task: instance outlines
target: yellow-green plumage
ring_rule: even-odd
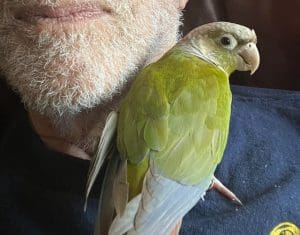
[[[214,172],[217,165],[221,160],[227,141],[231,108],[231,96],[228,77],[234,70],[255,72],[259,64],[259,53],[256,46],[256,36],[254,31],[246,27],[228,22],[214,22],[196,28],[181,40],[159,60],[143,69],[136,78],[129,92],[123,101],[118,112],[111,112],[108,118],[101,137],[97,153],[91,165],[87,186],[86,199],[105,158],[109,158],[109,163],[105,175],[99,206],[99,211],[95,234],[127,235],[148,234],[170,234],[183,217],[204,195],[212,181],[219,182],[214,176]],[[119,153],[115,149],[115,134],[117,128],[117,146]]]
[[[229,126],[231,99],[231,93],[229,87],[228,74],[220,68],[189,53],[185,52],[179,47],[175,47],[156,63],[149,65],[139,74],[119,110],[118,127],[118,148],[122,157],[128,160],[128,178],[130,198],[141,192],[143,179],[148,167],[150,156],[163,176],[187,185],[197,184],[205,177],[213,172],[222,157],[226,144]]]

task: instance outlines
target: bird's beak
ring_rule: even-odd
[[[237,70],[242,71],[251,71],[251,75],[258,69],[260,62],[260,57],[259,52],[257,48],[256,44],[251,42],[252,43],[247,43],[246,45],[242,46],[238,52],[239,57],[238,60],[238,65]]]

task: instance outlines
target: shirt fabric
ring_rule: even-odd
[[[208,235],[229,235],[234,234],[254,235],[269,234],[273,227],[284,221],[288,221],[299,226],[300,220],[300,92],[232,86],[233,98],[231,122],[228,143],[223,159],[216,172],[216,176],[242,200],[244,206],[235,205],[218,192],[212,190],[208,191],[205,197],[205,201],[201,201],[185,216],[180,234],[185,235],[195,234]],[[99,176],[89,199],[87,211],[83,212],[84,194],[89,162],[54,151],[46,147],[34,131],[29,121],[25,110],[20,110],[0,134],[0,234],[15,235],[78,235],[92,235],[96,214],[103,170]]]

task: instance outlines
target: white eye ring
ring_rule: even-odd
[[[233,50],[237,45],[238,44],[236,39],[230,34],[226,34],[222,35],[219,39],[219,42],[221,45],[223,47],[230,50]]]

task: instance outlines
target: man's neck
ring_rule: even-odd
[[[119,103],[125,92],[121,95],[115,96],[112,100],[104,104],[102,104],[92,109],[83,111],[75,115],[69,116],[67,115],[63,116],[57,120],[51,119],[48,117],[35,112],[29,112],[30,119],[35,130],[45,144],[51,149],[82,159],[90,159],[96,151],[105,122],[108,115],[112,110],[117,110]]]

